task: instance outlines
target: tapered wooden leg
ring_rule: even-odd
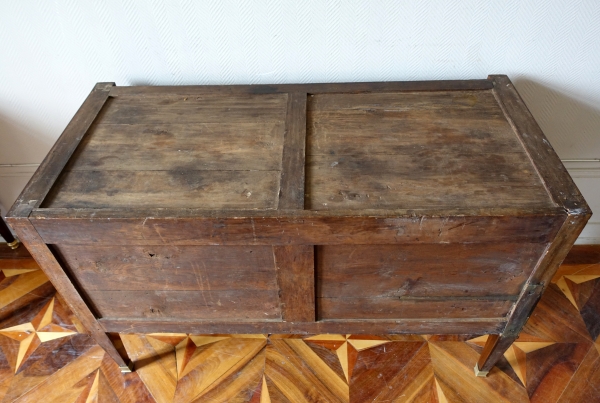
[[[508,348],[510,347],[517,337],[518,336],[489,335],[479,360],[475,366],[474,370],[477,377],[486,377],[489,372],[492,368],[503,355]]]
[[[119,366],[121,373],[129,373],[134,371],[133,363],[130,359],[124,346],[121,338],[118,333],[105,333],[114,348],[109,352],[107,349],[106,352],[113,357],[117,353],[119,360],[115,359],[115,360]]]

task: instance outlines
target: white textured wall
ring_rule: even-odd
[[[92,1],[58,0],[51,1],[0,0],[0,164],[39,163],[93,86],[97,81],[114,81],[119,85],[152,84],[261,83],[485,78],[491,72],[508,74],[562,158],[600,157],[600,1],[529,0],[379,1],[203,1]],[[581,241],[600,243],[600,164],[573,163],[568,166],[597,214]],[[34,168],[0,167],[0,203],[9,208]]]

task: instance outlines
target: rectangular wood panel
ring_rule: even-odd
[[[288,94],[240,94],[232,96],[225,94],[198,95],[193,97],[163,94],[157,97],[118,97],[109,99],[95,121],[44,202],[43,206],[60,208],[151,207],[226,209],[276,209],[278,204]]]
[[[516,243],[496,243],[490,244],[347,245],[323,246],[317,247],[317,275],[318,283],[317,298],[347,298],[392,297],[399,298],[416,297],[420,298],[435,297],[486,297],[495,296],[516,298],[535,267],[539,257],[546,248],[546,244]]]
[[[116,246],[54,245],[54,250],[58,252],[70,275],[86,290],[171,290],[175,291],[192,290],[202,291],[221,290],[278,290],[275,265],[271,246]]]
[[[309,96],[307,125],[308,129],[306,204],[312,210],[403,208],[408,206],[435,207],[516,207],[524,211],[532,207],[550,207],[554,206],[519,140],[491,91],[478,91],[341,94],[318,94]]]

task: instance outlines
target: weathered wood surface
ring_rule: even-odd
[[[172,95],[178,95],[229,94],[233,95],[241,93],[246,94],[264,94],[300,92],[309,93],[334,93],[343,92],[356,93],[367,92],[430,91],[455,91],[492,89],[493,85],[487,80],[446,80],[424,81],[384,82],[338,83],[306,84],[280,84],[258,85],[239,85],[231,86],[227,85],[201,86],[117,86],[111,91],[110,96],[138,96],[161,95],[167,94]]]
[[[305,322],[257,321],[220,321],[216,320],[198,321],[181,321],[151,320],[147,319],[137,320],[123,319],[100,319],[99,323],[109,332],[130,333],[150,333],[154,332],[177,333],[226,334],[247,333],[285,333],[302,334],[339,333],[343,334],[347,332],[355,334],[453,334],[488,333],[495,334],[500,333],[506,324],[503,319],[491,319],[487,318],[475,319],[455,319],[447,320],[431,319],[413,320],[409,319],[389,320],[349,320]]]
[[[382,208],[404,208],[411,206],[520,207],[524,209],[530,206],[549,207],[554,206],[530,161],[491,91],[461,91],[459,92],[339,94],[322,94],[309,96],[307,125],[308,129],[307,194],[307,207],[314,210]]]
[[[90,290],[86,292],[94,309],[101,318],[130,318],[134,319],[151,318],[165,318],[171,320],[203,319],[208,320],[253,320],[258,321],[281,320],[281,312],[277,290],[259,290],[246,289],[242,290],[202,290],[186,291],[152,290],[141,291],[137,290],[102,291]]]
[[[282,317],[284,321],[291,322],[313,322],[316,320],[315,313],[315,277],[314,268],[315,262],[314,251],[314,247],[310,245],[301,245],[299,246],[277,246],[273,248],[274,257],[277,270],[277,278],[280,294]]]
[[[317,247],[317,298],[358,298],[383,297],[409,298],[446,297],[508,297],[512,296],[516,299],[545,248],[546,244],[530,244],[499,243],[495,244],[457,244],[341,245]]]
[[[493,92],[499,104],[530,157],[549,194],[557,205],[564,206],[570,214],[592,214],[585,200],[547,139],[508,77],[501,75],[492,75],[488,77],[494,84]]]
[[[404,319],[466,318],[479,319],[499,319],[504,317],[513,305],[514,301],[507,299],[492,299],[483,297],[470,299],[447,297],[440,299],[415,299],[392,297],[373,297],[358,298],[339,298],[323,297],[317,298],[317,318],[321,320],[333,320],[340,319],[351,320]]]
[[[161,207],[223,209],[276,209],[278,205],[284,135],[288,96],[284,94],[223,96],[214,94],[210,96],[119,97],[110,99],[44,202],[44,207],[75,208],[132,207]]]
[[[13,205],[6,217],[27,217],[32,209],[40,206],[54,183],[61,173],[73,153],[109,97],[109,92],[115,83],[97,83],[84,102],[51,149]]]
[[[346,209],[409,208],[417,205],[423,208],[451,208],[456,206],[477,208],[494,207],[513,207],[525,210],[528,206],[550,208],[554,206],[524,154],[495,154],[475,155],[468,153],[460,155],[446,151],[438,152],[429,151],[412,155],[361,155],[309,156],[307,163],[307,206],[313,210]]]
[[[54,249],[59,253],[67,271],[85,290],[109,291],[122,290],[146,290],[199,291],[238,290],[248,289],[260,291],[269,290],[278,290],[273,252],[270,246],[145,246],[119,246],[53,245]]]
[[[310,245],[424,243],[521,243],[547,243],[552,241],[563,219],[559,216],[545,215],[517,216],[491,216],[469,217],[462,216],[430,217],[324,216],[309,214],[302,216],[283,217],[260,214],[256,217],[198,218],[158,218],[148,217],[140,219],[99,218],[69,218],[65,219],[31,218],[32,222],[44,241],[50,244],[97,244],[112,245],[116,242],[132,245],[275,245],[298,244]]]
[[[278,209],[304,209],[305,181],[305,157],[306,135],[306,115],[307,93],[291,93],[288,97],[288,105],[286,119],[286,125],[279,197],[280,197]]]
[[[261,122],[270,123],[274,121],[282,121],[286,118],[287,94],[212,94],[192,96],[188,97],[165,93],[157,97],[122,96],[114,98],[109,104],[101,122],[103,124],[126,124],[130,125],[143,124],[162,124],[169,122],[183,124],[226,123],[238,123]]]
[[[188,124],[179,122],[155,124],[96,124],[90,129],[69,164],[69,170],[81,170],[94,171],[106,169],[111,170],[151,171],[156,170],[230,170],[234,168],[241,171],[252,170],[277,171],[281,169],[283,140],[283,120],[236,123],[224,122],[218,123]]]
[[[276,209],[278,200],[279,178],[279,171],[244,171],[190,170],[182,168],[168,171],[156,170],[147,171],[129,170],[105,171],[65,171],[65,175],[58,180],[56,191],[49,195],[47,205],[52,207],[69,208],[102,208],[108,205],[125,208],[167,206],[183,208],[190,207],[198,207],[218,209]]]

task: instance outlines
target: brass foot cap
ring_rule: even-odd
[[[20,241],[17,239],[16,239],[12,242],[6,244],[10,247],[10,248],[14,250],[18,248],[20,245]]]
[[[133,372],[133,364],[134,363],[130,362],[126,365],[128,366],[119,366],[120,372],[123,373],[129,373]]]
[[[488,375],[489,371],[480,371],[478,367],[478,364],[476,364],[474,368],[474,372],[477,377],[486,377]]]

